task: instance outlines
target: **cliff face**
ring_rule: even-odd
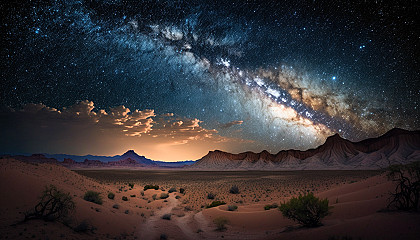
[[[368,139],[358,142],[354,142],[341,138],[338,134],[328,137],[324,144],[315,149],[311,149],[306,151],[292,150],[287,150],[281,151],[276,154],[271,154],[267,151],[263,151],[259,153],[247,152],[236,154],[229,153],[217,150],[210,152],[190,167],[191,169],[224,170],[239,170],[243,169],[258,170],[270,170],[315,169],[377,169],[386,167],[390,164],[403,163],[408,163],[413,161],[420,160],[420,131],[408,131],[400,129],[394,129],[379,137]]]

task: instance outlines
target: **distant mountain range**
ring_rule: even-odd
[[[158,168],[178,168],[193,164],[194,161],[167,162],[159,161],[154,161],[139,155],[133,150],[129,150],[122,155],[110,156],[101,156],[87,155],[83,156],[62,154],[33,154],[29,156],[21,155],[3,155],[3,157],[11,157],[22,161],[36,163],[51,163],[60,164],[70,168],[116,168],[123,167]]]
[[[271,154],[267,151],[263,151],[259,153],[247,152],[236,154],[229,153],[217,150],[210,152],[195,163],[187,168],[191,170],[313,170],[336,169],[347,169],[351,170],[362,169],[378,169],[386,167],[392,164],[402,163],[403,164],[420,160],[420,131],[409,131],[396,128],[379,137],[367,139],[359,142],[354,142],[341,138],[338,134],[328,137],[325,143],[317,148],[304,151],[294,150],[287,150],[281,151],[276,154]]]
[[[208,170],[212,171],[233,170],[344,170],[380,169],[393,164],[404,164],[415,161],[420,161],[420,131],[411,131],[395,128],[379,137],[367,139],[359,142],[354,142],[341,138],[338,134],[328,137],[324,144],[315,149],[310,149],[305,151],[295,150],[285,150],[272,154],[265,150],[259,153],[249,152],[234,154],[217,150],[212,151],[197,161],[167,162],[151,160],[130,150],[122,155],[110,156],[97,156],[89,155],[83,156],[60,154],[33,154],[29,156],[19,155],[2,155],[2,157],[11,157],[22,161],[36,163],[51,163],[60,164],[70,168],[169,168],[183,168],[189,170]]]

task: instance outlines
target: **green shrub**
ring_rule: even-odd
[[[110,199],[114,199],[115,198],[115,194],[111,192],[109,193],[108,194],[108,198]]]
[[[218,217],[213,220],[213,221],[216,226],[216,230],[221,231],[226,230],[226,226],[225,225],[229,223],[229,220],[227,218],[223,217]]]
[[[228,205],[228,211],[236,211],[238,208],[236,205]]]
[[[231,187],[229,191],[230,193],[235,194],[239,194],[240,192],[238,186],[235,185]]]
[[[130,188],[134,188],[134,183],[128,183],[128,185]]]
[[[128,198],[125,196],[123,196],[122,199],[124,201],[128,201]]]
[[[321,200],[313,195],[313,193],[306,193],[303,195],[299,195],[299,197],[294,197],[287,202],[280,205],[279,209],[285,217],[294,220],[307,227],[315,227],[321,224],[320,220],[330,214],[329,208],[330,210],[328,199]]]
[[[273,204],[269,204],[264,206],[265,211],[266,210],[269,210],[274,208],[278,208],[278,204],[274,203]]]
[[[159,186],[157,185],[147,185],[144,187],[144,191],[149,190],[147,189],[151,189],[158,190],[159,188]]]
[[[95,203],[101,205],[103,202],[99,192],[91,191],[87,191],[84,196],[84,200]]]
[[[160,198],[161,199],[165,199],[169,197],[170,196],[166,193],[161,193]]]
[[[225,205],[226,203],[222,201],[213,201],[212,203],[207,205],[206,208],[210,208],[215,207],[222,205]]]
[[[130,195],[130,197],[134,198],[135,197],[137,196],[135,195]]]

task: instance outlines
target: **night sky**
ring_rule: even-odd
[[[1,53],[0,110],[2,139],[0,151],[14,153],[44,152],[55,153],[110,155],[119,154],[130,148],[155,160],[173,160],[196,159],[216,148],[232,152],[268,150],[273,153],[290,148],[305,150],[322,144],[328,136],[337,133],[352,141],[378,136],[395,127],[414,130],[419,128],[420,71],[419,56],[420,28],[415,16],[420,16],[419,3],[414,1],[246,1],[66,1],[18,1],[14,4],[1,2]]]

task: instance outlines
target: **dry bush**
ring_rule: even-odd
[[[72,199],[69,193],[65,193],[58,189],[53,185],[51,185],[46,187],[41,196],[40,201],[34,208],[33,210],[26,213],[24,221],[27,221],[33,219],[43,219],[49,221],[62,220],[68,217],[68,216],[75,208],[75,204]]]
[[[391,193],[390,203],[388,204],[388,208],[395,207],[396,209],[408,211],[416,211],[419,209],[420,189],[420,161],[404,165],[393,165],[389,167],[387,175],[389,180],[396,182],[394,193]]]

